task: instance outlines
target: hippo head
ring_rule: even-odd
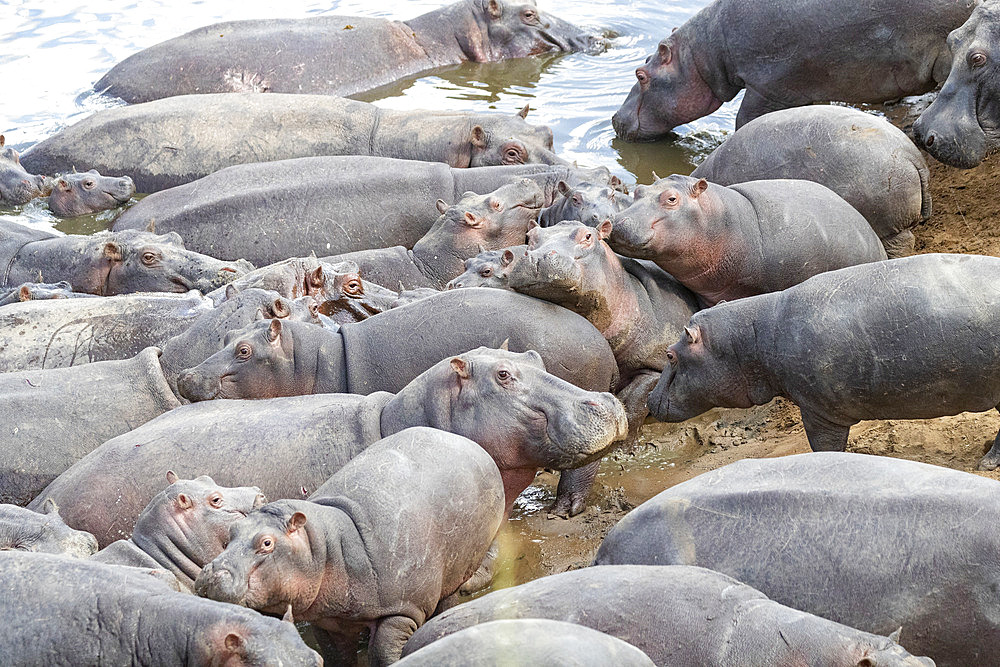
[[[986,156],[1000,147],[1000,50],[993,50],[1000,42],[1000,7],[995,2],[978,5],[964,25],[949,34],[948,41],[953,57],[950,73],[938,96],[913,125],[913,131],[917,142],[940,161],[954,167],[966,169],[977,166]]]
[[[163,553],[193,581],[202,567],[222,552],[228,542],[230,526],[267,502],[258,487],[244,487],[228,488],[218,486],[211,477],[201,476],[192,480],[180,480],[172,470],[166,473],[168,486],[154,497],[137,519],[132,537],[133,542],[148,554]]]
[[[199,615],[198,605],[218,605],[208,600],[198,600],[191,604],[190,614],[194,618],[212,620],[201,620],[195,625],[187,642],[189,648],[188,663],[200,665],[216,665],[248,667],[270,667],[278,664],[284,667],[322,667],[323,661],[320,656],[306,645],[299,634],[290,614],[281,619],[268,617],[251,610],[227,608],[223,609],[213,608],[210,614]]]
[[[471,5],[477,23],[485,27],[487,39],[475,39],[472,34],[457,34],[459,43],[469,60],[476,62],[488,62],[535,55],[551,51],[567,51],[594,50],[600,47],[601,41],[585,33],[571,24],[539,10],[533,0],[525,2],[512,2],[508,0],[472,0]]]
[[[659,180],[651,186],[636,186],[634,193],[634,200],[631,206],[612,217],[613,225],[608,241],[615,251],[626,256],[644,259],[656,259],[690,249],[695,241],[704,236],[706,212],[712,208],[706,203],[711,198],[704,193],[712,186],[704,179],[696,179],[686,176],[674,175]]]
[[[344,280],[338,281],[338,277],[349,273],[357,276],[358,266],[354,262],[346,261],[335,263],[324,262],[312,255],[307,257],[292,258],[265,266],[250,272],[234,283],[239,289],[254,288],[274,291],[289,299],[297,299],[303,296],[311,296],[319,302],[320,313],[326,314],[335,307],[325,305],[328,300],[336,301],[344,298],[343,294],[337,290],[343,288]]]
[[[611,219],[615,214],[625,209],[632,202],[625,194],[611,185],[585,182],[572,187],[564,181],[558,181],[557,190],[563,197],[540,212],[539,224],[545,228],[566,220],[576,220],[595,227],[605,220]]]
[[[73,293],[72,285],[66,281],[62,281],[55,283],[24,283],[18,287],[16,296],[19,301],[39,300],[71,298],[78,296]]]
[[[0,135],[0,205],[8,205],[15,206],[25,204],[35,198],[48,195],[50,187],[43,176],[28,174],[26,170],[21,166],[18,152],[12,148],[4,147],[5,141],[4,135]]]
[[[97,552],[99,544],[94,536],[87,532],[72,529],[65,524],[59,514],[55,503],[51,498],[46,500],[40,513],[13,505],[0,505],[0,551],[24,551],[66,555],[71,557],[86,558]]]
[[[466,166],[473,167],[537,163],[553,165],[567,163],[553,153],[554,138],[551,129],[546,126],[532,126],[525,121],[529,108],[527,104],[522,110],[513,116],[477,114],[473,119],[468,150],[468,164],[464,158],[458,158],[456,166]]]
[[[323,323],[321,317],[320,308],[320,304],[313,296],[304,296],[293,300],[291,307],[291,319],[319,325]]]
[[[342,273],[331,274],[333,277],[331,289],[326,293],[319,305],[319,312],[337,324],[341,324],[361,321],[390,309],[398,297],[396,292],[375,283],[363,280],[355,267]]]
[[[621,107],[612,117],[612,124],[618,136],[627,141],[651,141],[664,137],[675,127],[702,117],[715,111],[723,104],[699,73],[689,49],[680,33],[675,33],[659,43],[657,50],[634,72],[637,80]]]
[[[466,260],[464,264],[465,271],[447,284],[447,289],[454,289],[470,287],[488,287],[504,289],[508,288],[508,279],[510,271],[518,254],[523,254],[523,245],[516,254],[512,248],[486,251]]]
[[[114,208],[128,202],[135,192],[133,180],[127,176],[116,178],[103,176],[94,169],[84,173],[75,173],[62,176],[54,180],[49,198],[49,210],[58,217],[70,217],[91,214]]]

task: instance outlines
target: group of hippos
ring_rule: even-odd
[[[141,51],[111,69],[94,90],[125,101],[58,132],[21,155],[7,147],[0,156],[0,202],[10,207],[43,196],[60,216],[115,208],[142,192],[102,233],[69,236],[0,221],[0,502],[0,654],[5,665],[355,665],[363,638],[372,665],[798,665],[850,667],[1000,664],[1000,481],[911,461],[844,453],[852,424],[871,419],[924,419],[1000,405],[1000,258],[956,254],[914,254],[913,229],[932,213],[923,149],[952,167],[973,168],[1000,140],[1000,0],[716,0],[659,43],[612,123],[626,141],[657,139],[745,92],[734,133],[693,172],[628,188],[607,170],[569,164],[556,155],[552,132],[517,115],[385,110],[347,97],[443,65],[604,48],[603,41],[520,0],[463,0],[406,22],[339,16],[210,25]],[[666,490],[629,513],[605,538],[593,565],[483,595],[502,550],[497,536],[517,497],[543,468],[562,470],[553,513],[569,517],[583,511],[602,456],[634,442],[646,417],[678,423],[714,408],[762,405],[781,395],[799,406],[812,453],[734,463]],[[907,135],[880,117],[827,101],[876,104],[944,86]],[[979,466],[1000,466],[1000,436]],[[289,621],[307,624],[319,657]]]

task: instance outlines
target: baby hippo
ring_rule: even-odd
[[[343,467],[306,500],[283,500],[270,503],[232,526],[228,547],[196,578],[195,589],[199,595],[272,613],[282,613],[290,606],[296,619],[310,622],[331,635],[342,664],[354,664],[359,632],[370,628],[369,657],[372,665],[387,665],[398,660],[408,638],[435,610],[441,600],[452,595],[483,566],[489,567],[488,554],[504,516],[504,485],[496,465],[481,447],[464,437],[430,428],[408,428],[376,443]]]
[[[50,212],[59,217],[71,217],[96,213],[114,208],[126,203],[136,191],[132,178],[125,176],[116,178],[103,176],[94,169],[84,173],[76,173],[63,175],[54,181],[48,201]]]
[[[24,205],[33,199],[48,195],[48,187],[43,176],[29,174],[21,164],[18,152],[12,148],[4,148],[5,140],[4,136],[0,134],[0,205],[13,206]]]
[[[539,222],[542,227],[548,227],[566,220],[577,220],[594,227],[624,210],[633,202],[627,194],[609,185],[584,182],[571,187],[564,181],[557,183],[557,191],[564,196],[542,211],[539,216]]]
[[[174,471],[167,471],[166,476],[169,486],[154,497],[137,519],[131,538],[115,541],[92,557],[93,561],[142,567],[165,569],[173,573],[179,583],[189,589],[193,589],[194,581],[202,567],[221,553],[228,542],[230,526],[267,502],[258,487],[227,488],[218,486],[211,477],[201,476],[192,480],[179,480]]]
[[[96,538],[88,532],[72,529],[65,524],[59,514],[55,501],[48,499],[42,506],[42,512],[37,512],[14,505],[0,503],[0,551],[24,551],[66,555],[81,558],[89,557],[97,551],[98,545]]]
[[[517,258],[523,256],[527,248],[526,244],[498,250],[491,250],[483,252],[465,261],[465,272],[449,282],[445,289],[454,289],[470,287],[486,287],[504,289],[508,289],[508,281],[510,272]]]

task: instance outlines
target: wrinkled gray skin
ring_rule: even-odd
[[[901,643],[912,653],[931,656],[939,665],[1000,665],[1000,603],[996,595],[1000,572],[996,527],[978,518],[1000,510],[1000,485],[995,480],[931,465],[885,457],[829,452],[737,462],[670,488],[632,511],[608,534],[597,555],[597,563],[692,564],[717,570],[754,586],[778,602],[868,631],[884,635],[902,626]]]
[[[503,618],[546,619],[576,623],[619,638],[641,649],[656,665],[716,665],[720,667],[743,667],[747,665],[822,665],[832,667],[934,667],[930,659],[913,657],[889,638],[864,632],[770,601],[763,593],[722,574],[698,567],[657,567],[634,565],[606,565],[557,574],[498,591],[445,611],[418,630],[406,645],[405,656],[463,629]],[[827,591],[828,581],[817,587]]]
[[[254,401],[218,400],[183,406],[134,431],[106,443],[54,481],[30,506],[34,508],[51,496],[59,505],[68,525],[93,533],[101,544],[128,537],[138,514],[163,486],[159,471],[172,467],[182,476],[208,474],[224,486],[256,483],[270,499],[305,498],[357,454],[376,441],[412,426],[430,426],[462,435],[480,444],[496,461],[503,477],[508,508],[541,467],[575,467],[599,459],[626,431],[624,411],[611,394],[584,391],[545,372],[537,352],[518,354],[482,348],[441,360],[394,395],[380,391],[371,395],[322,394]]]
[[[910,228],[927,220],[931,213],[931,195],[928,184],[929,174],[924,158],[905,134],[883,118],[847,107],[828,105],[814,105],[769,113],[747,124],[725,141],[692,172],[690,176],[726,186],[749,181],[793,178],[813,181],[830,188],[865,217],[881,240],[890,258],[913,254],[914,238]]]
[[[444,289],[448,282],[463,272],[465,260],[481,251],[506,248],[523,242],[529,226],[534,225],[544,202],[542,189],[532,180],[525,178],[483,196],[467,191],[456,204],[449,206],[442,199],[436,203],[441,215],[428,232],[409,251],[402,246],[377,250],[367,250],[324,258],[324,262],[347,261],[355,262],[366,279],[393,289],[404,290],[426,287]]]
[[[636,186],[634,204],[614,217],[608,244],[621,255],[651,260],[698,296],[704,307],[721,302],[784,289],[817,274],[847,266],[887,259],[881,242],[864,217],[827,187],[805,180],[780,179],[749,182],[725,187],[687,176],[675,175],[658,180],[651,186]]]
[[[30,174],[21,166],[18,152],[12,148],[4,148],[5,140],[4,136],[0,134],[0,205],[7,206],[17,206],[25,204],[36,198],[46,196],[49,192],[51,186],[45,180],[43,176]]]
[[[16,665],[145,665],[149,666],[194,665],[320,667],[320,657],[303,643],[293,623],[263,616],[255,612],[177,592],[161,579],[163,571],[119,566],[41,554],[0,554],[0,578],[4,583],[4,595],[0,600],[0,618],[4,618],[4,632],[0,634],[0,655],[17,657]]]
[[[59,235],[10,222],[0,222],[0,287],[18,285],[25,282],[68,281],[76,291],[106,296],[137,292],[187,292],[193,288],[206,293],[243,275],[251,268],[245,261],[227,262],[186,250],[179,235],[172,233],[163,236],[141,231],[101,232],[91,235]]]
[[[617,213],[628,207],[633,202],[626,192],[622,192],[609,185],[600,183],[582,183],[572,186],[560,181],[557,187],[562,197],[541,211],[538,223],[544,228],[565,220],[573,220],[580,221],[590,226],[595,227],[605,220],[610,219]]]
[[[555,303],[581,315],[593,324],[609,342],[619,368],[619,380],[615,393],[624,404],[629,415],[630,441],[635,439],[648,413],[646,401],[667,362],[666,349],[678,339],[686,324],[698,309],[697,297],[655,264],[617,256],[604,241],[611,232],[611,222],[605,221],[596,229],[577,221],[563,221],[550,228],[535,227],[529,231],[527,251],[510,272],[509,287],[519,292]]]
[[[116,219],[112,229],[147,229],[151,223],[162,233],[177,231],[190,249],[224,259],[244,258],[260,266],[313,252],[321,256],[401,245],[409,249],[427,232],[440,214],[435,203],[438,198],[452,205],[468,190],[483,195],[525,176],[534,179],[545,192],[546,205],[559,195],[555,187],[561,181],[575,183],[582,179],[622,186],[603,168],[590,170],[566,166],[534,165],[499,166],[458,169],[441,163],[366,156],[322,156],[235,165],[188,183],[147,196]]]
[[[10,504],[0,505],[0,551],[20,551],[56,554],[80,558],[86,558],[94,554],[99,547],[93,535],[69,528],[63,521],[54,502],[49,501],[43,504],[40,513]]]
[[[643,652],[624,641],[577,624],[543,619],[498,620],[473,626],[443,638],[416,654],[409,654],[397,664],[401,667],[463,667],[469,664],[470,656],[475,656],[476,664],[485,667],[503,667],[511,664],[512,655],[522,664],[541,665],[573,665],[579,667],[605,667],[610,664],[625,667],[653,667],[654,663]]]
[[[343,664],[355,662],[360,631],[370,629],[368,655],[371,666],[387,665],[397,661],[408,637],[433,614],[441,600],[454,594],[481,566],[504,518],[504,487],[496,466],[483,449],[467,438],[429,428],[409,428],[375,443],[332,476],[306,500],[282,500],[270,504],[232,526],[227,549],[203,569],[194,586],[199,595],[278,614],[291,605],[295,619],[307,621],[330,633]]]
[[[104,361],[79,366],[35,371],[17,371],[0,374],[0,402],[3,406],[4,419],[0,428],[0,448],[5,453],[0,462],[0,502],[26,504],[60,474],[104,442],[130,430],[179,405],[159,365],[159,348],[148,348],[133,358],[122,361]]]
[[[391,308],[397,308],[438,294],[440,290],[433,288],[426,287],[410,290],[405,290],[399,293],[397,299],[392,303]]]
[[[860,5],[853,0],[789,0],[779,3],[752,3],[741,0],[716,0],[659,43],[658,48],[636,71],[637,82],[611,121],[619,137],[629,141],[650,141],[666,136],[673,128],[711,113],[746,89],[736,121],[736,128],[768,112],[819,102],[877,103],[928,92],[947,78],[952,56],[946,41],[949,32],[960,26],[969,16],[978,0],[873,0]]]
[[[265,504],[266,499],[257,487],[226,488],[218,486],[208,475],[191,480],[181,480],[170,470],[166,475],[168,486],[154,497],[150,504],[139,514],[130,540],[116,540],[92,557],[92,561],[139,567],[161,568],[171,572],[180,584],[193,592],[194,581],[202,568],[222,552],[229,540],[230,526]]]
[[[259,92],[296,93],[351,96],[436,67],[466,62],[491,62],[555,51],[594,50],[602,41],[549,14],[539,11],[534,0],[463,0],[407,21],[334,15],[295,19],[244,20],[210,25],[146,49],[121,62],[95,84],[95,90],[134,103],[192,93]]]
[[[135,192],[135,187],[128,175],[118,178],[102,176],[95,169],[84,173],[66,174],[54,180],[48,200],[49,210],[58,217],[70,217],[91,214],[115,208],[128,202]]]
[[[947,38],[953,57],[950,73],[936,99],[921,115],[913,126],[915,140],[938,160],[953,167],[966,169],[978,166],[987,155],[1000,148],[1000,112],[998,70],[994,60],[999,56],[996,48],[1000,41],[1000,5],[994,1],[988,1],[978,6],[964,24],[953,31]]]
[[[366,155],[441,162],[456,167],[535,163],[564,164],[553,152],[553,135],[549,128],[525,123],[526,107],[519,113],[509,114],[382,109],[366,102],[318,95],[246,94],[185,95],[133,106],[104,109],[33,146],[23,157],[24,167],[44,173],[68,172],[73,166],[94,168],[103,173],[130,173],[139,192],[154,192],[198,179],[230,165],[321,155]]]
[[[0,306],[8,305],[33,300],[41,300],[75,298],[96,298],[97,295],[73,292],[71,284],[65,280],[55,283],[47,283],[27,282],[6,291],[0,290]]]
[[[928,254],[828,272],[785,291],[722,304],[694,315],[684,335],[667,351],[670,364],[649,399],[650,412],[662,421],[683,421],[715,407],[751,407],[781,395],[797,403],[812,450],[845,450],[851,426],[867,419],[919,419],[990,410],[1000,405],[1000,341],[994,333],[1000,328],[1000,259],[970,255]],[[1000,446],[997,442],[979,465],[992,470],[1000,461]]]
[[[446,289],[454,289],[474,287],[485,287],[503,289],[508,289],[509,273],[519,257],[523,257],[527,249],[527,245],[520,245],[498,250],[485,251],[466,260],[464,264],[464,272],[447,283]]]

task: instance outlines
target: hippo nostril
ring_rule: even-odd
[[[649,75],[643,68],[638,68],[635,73],[637,79],[640,85],[645,86],[649,81]]]
[[[928,147],[932,146],[935,140],[935,136],[932,132],[932,134],[929,134],[925,141],[925,145]]]

